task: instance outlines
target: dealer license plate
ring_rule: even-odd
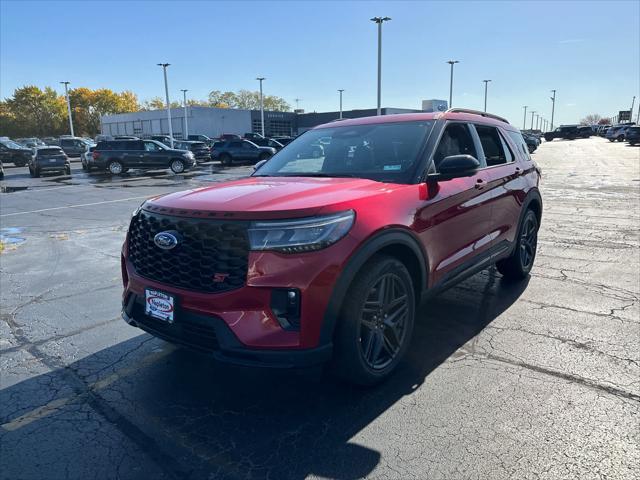
[[[153,289],[145,289],[145,313],[150,316],[170,323],[174,323],[175,300],[173,296]]]

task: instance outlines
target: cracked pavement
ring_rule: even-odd
[[[0,195],[0,227],[24,241],[7,245],[0,257],[0,479],[301,479],[305,478],[440,479],[632,479],[640,475],[640,148],[594,139],[544,143],[533,156],[543,170],[544,211],[535,266],[530,277],[519,285],[504,284],[495,269],[486,270],[422,305],[409,355],[395,376],[379,387],[366,390],[347,387],[326,377],[320,369],[287,371],[232,367],[167,344],[123,323],[119,316],[121,290],[119,252],[131,212],[146,196],[200,186],[249,173],[247,165],[224,170],[209,164],[181,177],[162,173],[131,174],[119,179],[83,173],[75,162],[73,176],[30,179],[25,168],[7,168],[2,186],[18,187]]]

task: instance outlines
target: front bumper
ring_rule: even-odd
[[[155,336],[166,340],[212,356],[219,361],[247,366],[261,366],[283,368],[308,367],[324,363],[330,359],[332,351],[332,344],[327,344],[317,348],[290,350],[273,350],[249,348],[241,343],[228,326],[221,318],[214,316],[205,316],[186,311],[176,311],[176,320],[172,324],[144,315],[144,300],[139,295],[130,294],[123,306],[122,317],[130,325],[135,326]]]

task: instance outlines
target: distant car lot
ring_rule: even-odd
[[[495,270],[486,270],[421,306],[411,353],[396,376],[373,390],[353,389],[327,379],[315,371],[257,370],[219,365],[205,357],[179,349],[126,326],[120,318],[120,249],[132,210],[147,196],[205,186],[214,182],[248,175],[253,169],[250,163],[225,168],[216,162],[197,166],[185,173],[132,170],[117,177],[99,171],[88,175],[74,158],[71,176],[54,174],[30,179],[27,167],[6,166],[0,202],[3,245],[0,286],[0,471],[5,478],[178,478],[360,478],[530,478],[634,478],[640,469],[640,452],[637,419],[640,414],[640,348],[637,339],[640,314],[639,245],[640,206],[638,148],[595,138],[543,143],[534,155],[543,172],[542,188],[545,201],[537,261],[529,281],[517,287],[504,286]]]

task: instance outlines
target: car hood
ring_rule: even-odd
[[[238,218],[254,219],[265,218],[286,218],[307,216],[317,214],[324,208],[330,210],[332,206],[348,208],[348,203],[366,198],[369,203],[375,196],[387,194],[394,189],[406,187],[408,185],[383,183],[365,179],[337,178],[284,177],[251,177],[243,180],[227,182],[208,187],[173,193],[151,199],[144,206],[145,210],[190,216],[217,213]]]

